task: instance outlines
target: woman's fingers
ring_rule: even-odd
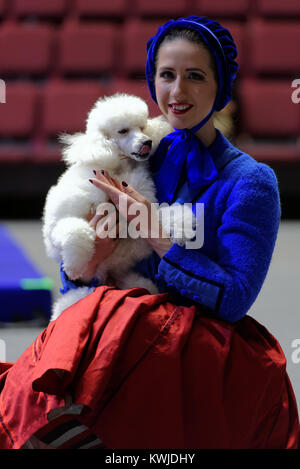
[[[137,202],[150,206],[150,202],[148,202],[146,198],[138,192],[132,187],[128,185],[126,181],[122,181],[121,183],[114,178],[111,177],[107,171],[102,170],[94,171],[96,178],[90,179],[91,183],[100,189],[104,191],[118,209],[120,209],[120,205],[126,205],[127,207]],[[125,215],[123,207],[121,213]]]
[[[137,191],[125,181],[122,181],[121,186],[122,184],[122,190],[135,201],[138,202],[145,204],[150,204],[150,202],[141,194]]]
[[[122,191],[122,186],[120,182],[116,179],[111,176],[110,175],[108,171],[104,170],[94,170],[94,173],[97,179],[101,181],[105,182],[114,186],[121,191]]]
[[[102,190],[106,193],[109,198],[114,204],[118,203],[118,198],[121,192],[121,191],[105,178],[100,179],[100,175],[98,178],[93,178],[89,180],[93,185]]]

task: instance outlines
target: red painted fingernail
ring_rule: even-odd
[[[91,184],[95,184],[94,183],[90,178],[89,181]]]
[[[124,181],[122,181],[122,184],[124,187],[128,187],[128,184]]]
[[[104,176],[104,170],[102,168],[101,172]]]
[[[94,171],[93,169],[93,173],[96,175],[97,174],[95,169]]]

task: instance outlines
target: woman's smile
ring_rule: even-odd
[[[181,115],[186,113],[194,106],[189,104],[183,103],[172,103],[168,105],[172,113],[176,115]]]

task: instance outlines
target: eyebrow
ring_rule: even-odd
[[[192,68],[187,68],[186,71],[199,71],[205,75],[207,75],[207,73],[203,70],[199,68],[194,67]],[[171,67],[165,66],[163,66],[159,68],[160,72],[162,70],[168,70],[175,71],[175,69]]]

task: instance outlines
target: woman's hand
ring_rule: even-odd
[[[104,191],[116,208],[118,212],[128,223],[128,236],[135,237],[143,237],[148,243],[157,253],[161,257],[169,250],[172,244],[166,233],[164,233],[160,224],[157,210],[155,206],[143,196],[130,186],[124,181],[120,184],[117,180],[111,177],[107,171],[102,170],[94,172],[96,177],[89,181],[100,189]]]

